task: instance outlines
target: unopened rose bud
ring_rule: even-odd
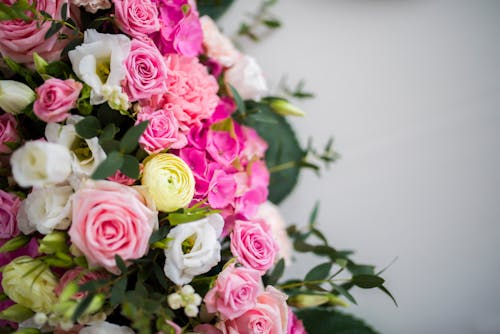
[[[300,294],[290,297],[288,300],[288,304],[295,307],[299,308],[312,307],[318,306],[329,302],[329,297],[326,295],[310,295]]]
[[[275,99],[270,102],[270,105],[274,112],[284,116],[301,116],[299,117],[305,116],[305,113],[300,109],[287,101],[283,99]]]
[[[0,108],[4,110],[5,112],[16,115],[20,113],[31,103],[35,100],[36,96],[34,91],[30,87],[23,83],[11,80],[0,80]]]
[[[69,250],[67,243],[68,237],[66,233],[61,231],[53,231],[45,236],[40,242],[39,251],[40,253],[51,254],[58,252],[67,253]]]

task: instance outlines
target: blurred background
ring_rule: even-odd
[[[394,259],[399,258],[384,274],[388,286],[398,300],[398,309],[382,292],[352,290],[360,306],[350,306],[348,311],[357,314],[384,334],[450,333],[459,334],[481,334],[500,333],[500,57],[500,1],[362,0],[281,0],[272,10],[283,23],[283,27],[259,43],[243,42],[244,50],[257,58],[272,87],[276,87],[284,74],[292,84],[302,79],[307,81],[306,89],[316,93],[316,99],[298,102],[307,113],[307,117],[291,120],[303,144],[313,135],[317,147],[322,147],[332,134],[335,138],[335,148],[343,157],[319,178],[312,172],[304,171],[294,193],[281,206],[289,223],[305,224],[315,201],[321,200],[319,225],[336,247],[357,250],[356,259],[383,268]],[[253,12],[260,2],[239,0],[221,20],[225,32],[230,34],[236,31],[246,12]],[[312,265],[308,258],[301,257],[290,270],[290,276],[302,276]]]

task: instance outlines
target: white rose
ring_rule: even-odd
[[[251,99],[258,101],[267,93],[268,89],[267,84],[261,69],[254,58],[246,55],[239,58],[234,65],[225,72],[225,82],[233,86],[244,100]]]
[[[128,327],[124,326],[120,326],[103,321],[101,322],[97,322],[89,326],[85,327],[79,331],[79,334],[111,334],[109,333],[118,334],[134,334],[134,331]]]
[[[73,191],[71,186],[51,186],[53,187],[33,188],[33,190],[21,204],[17,215],[18,227],[25,234],[33,233],[36,230],[43,234],[47,234],[51,232],[55,229],[64,230],[69,227],[71,220],[71,198]]]
[[[97,137],[89,139],[83,139],[77,135],[74,124],[78,123],[84,117],[73,115],[68,118],[66,125],[61,125],[57,123],[48,123],[45,130],[45,135],[48,141],[63,145],[71,150],[72,160],[71,166],[72,170],[72,174],[69,179],[72,186],[77,189],[82,180],[87,179],[95,170],[100,163],[106,159],[106,154],[99,144]]]
[[[71,173],[71,168],[72,158],[69,150],[65,147],[58,144],[40,141],[29,141],[13,153],[11,160],[12,170],[14,178],[19,185],[23,187],[31,187],[29,186],[40,187],[60,183],[65,181]]]
[[[73,69],[77,76],[92,88],[90,99],[90,103],[94,105],[108,101],[112,104],[121,101],[114,101],[114,99],[126,98],[121,89],[121,81],[126,77],[126,69],[123,63],[130,51],[130,40],[127,36],[120,34],[106,34],[100,33],[93,29],[87,29],[84,34],[84,42],[68,53]]]
[[[203,44],[209,57],[215,60],[225,67],[229,67],[234,64],[240,55],[240,54],[234,46],[230,39],[221,33],[216,24],[209,16],[202,16],[200,20],[203,33]]]
[[[218,214],[213,214],[205,218],[194,222],[186,223],[177,226],[172,229],[166,237],[170,240],[168,247],[165,251],[166,259],[164,269],[166,276],[177,285],[187,284],[192,280],[194,276],[202,274],[208,271],[220,261],[220,252],[221,246],[217,238],[221,235],[224,222],[223,218]],[[185,253],[182,246],[190,248]]]
[[[278,207],[270,202],[268,201],[260,206],[256,217],[262,219],[269,224],[271,228],[271,232],[274,238],[279,246],[279,258],[284,258],[286,264],[290,264],[291,260],[292,250],[292,245],[289,237],[286,231],[286,223]]]

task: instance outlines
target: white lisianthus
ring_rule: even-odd
[[[0,80],[0,108],[6,112],[15,115],[21,113],[23,109],[27,107],[31,103],[35,100],[36,96],[34,91],[30,87],[23,83],[15,81],[9,80]]]
[[[71,0],[71,3],[79,7],[84,7],[85,11],[95,14],[98,10],[102,10],[111,8],[111,4],[109,0]]]
[[[127,36],[120,34],[106,34],[100,33],[93,29],[87,29],[84,34],[84,42],[68,53],[74,71],[78,77],[92,88],[90,99],[90,103],[94,105],[100,104],[106,101],[110,101],[110,104],[124,104],[129,101],[118,101],[115,99],[126,99],[126,95],[122,93],[121,82],[125,77],[127,72],[123,63],[130,51],[130,40]]]
[[[225,72],[225,82],[235,88],[244,100],[250,99],[258,101],[267,93],[268,87],[261,69],[254,58],[247,55],[244,55],[238,59],[234,65]]]
[[[11,159],[12,170],[15,181],[22,187],[41,187],[55,184],[63,182],[67,179],[71,172],[71,164],[72,158],[70,152],[65,146],[54,143],[39,141],[29,141],[13,153]]]
[[[222,232],[224,221],[221,215],[217,214],[212,214],[206,218],[196,221],[179,225],[173,228],[166,237],[170,240],[168,247],[165,251],[166,258],[164,270],[166,276],[177,285],[182,285],[191,282],[194,276],[202,274],[208,271],[220,261],[220,252],[221,246],[218,239]]]
[[[118,334],[134,334],[134,331],[128,327],[124,326],[120,326],[103,321],[99,322],[96,322],[88,326],[87,326],[80,330],[79,334],[107,334],[111,333]]]
[[[72,186],[49,186],[51,187],[33,188],[33,190],[21,204],[17,215],[18,227],[25,234],[30,234],[36,230],[42,234],[47,234],[51,232],[55,229],[64,230],[68,228],[71,222],[71,198],[73,191]]]
[[[97,137],[87,139],[81,138],[76,132],[75,125],[84,117],[73,115],[68,118],[66,126],[56,123],[48,123],[45,130],[45,136],[49,142],[53,142],[67,147],[70,151],[72,156],[72,160],[71,164],[72,174],[69,179],[72,186],[76,189],[83,179],[90,177],[100,163],[106,159],[106,154],[99,144]]]

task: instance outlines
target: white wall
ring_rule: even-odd
[[[386,272],[387,284],[398,299],[400,308],[394,307],[390,300],[378,292],[354,291],[361,306],[350,306],[350,311],[361,315],[382,332],[389,334],[451,333],[455,334],[500,333],[500,260],[498,256],[500,230],[500,1],[437,1],[281,0],[275,11],[286,26],[259,44],[246,44],[246,51],[256,56],[271,82],[276,83],[284,73],[294,81],[304,77],[317,99],[300,104],[308,113],[307,118],[295,120],[294,124],[304,142],[311,134],[321,145],[333,134],[342,159],[319,179],[309,172],[304,173],[297,191],[281,206],[289,222],[305,222],[315,201],[321,199],[320,223],[336,246],[358,250],[357,259],[384,267],[397,255],[400,259]],[[245,11],[254,7],[259,1],[238,1],[223,21],[226,31],[233,31]],[[294,273],[302,273],[308,265],[303,260],[292,269]]]

